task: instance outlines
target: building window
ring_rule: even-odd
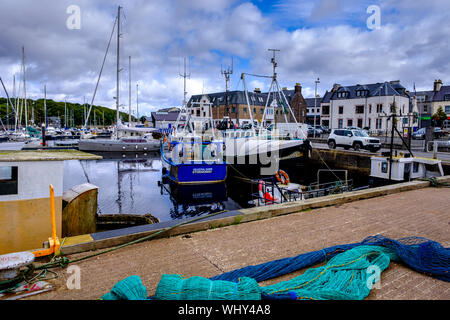
[[[450,106],[445,106],[445,110],[444,111],[447,115],[450,114]]]
[[[326,127],[329,127],[329,120],[322,120],[322,125]]]
[[[18,167],[14,166],[13,167],[9,166],[3,166],[1,167],[0,168],[0,195],[14,195],[18,194]]]
[[[383,173],[387,173],[388,171],[388,163],[386,162],[382,162],[381,167],[381,172]]]
[[[358,105],[356,106],[355,107],[355,113],[359,114],[363,114],[364,112],[364,105]]]
[[[323,106],[322,107],[322,114],[325,115],[329,115],[330,106],[329,105],[325,105]]]
[[[446,94],[445,96],[444,94],[444,101],[450,101],[450,94]]]
[[[347,119],[347,127],[353,126],[353,119]]]
[[[373,105],[369,104],[369,113],[372,113],[372,106]]]
[[[245,107],[244,106],[243,111],[246,115],[247,111],[247,108]]]
[[[341,129],[343,128],[343,119],[339,119],[338,122],[338,128]]]
[[[253,112],[256,116],[256,108],[253,108]]]
[[[338,112],[339,114],[343,114],[343,111],[344,107],[343,106],[339,106],[339,111]]]
[[[368,126],[370,130],[371,128],[371,118],[369,118],[368,121]]]
[[[263,114],[264,113],[264,109],[262,107],[260,110],[260,114]]]
[[[427,113],[428,111],[428,106],[426,105],[424,105],[423,108],[424,113]]]
[[[235,113],[236,113],[236,107],[232,107],[232,112]]]
[[[359,118],[358,120],[357,118],[357,126],[360,128],[364,127],[363,126],[363,119]]]
[[[377,113],[382,113],[383,111],[383,105],[381,104],[377,104]]]
[[[376,121],[376,129],[381,129],[382,127],[382,120],[381,118],[377,118]]]

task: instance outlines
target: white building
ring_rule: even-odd
[[[389,82],[361,85],[345,86],[335,84],[330,92],[326,92],[321,102],[321,124],[332,129],[336,128],[357,127],[380,133],[390,131],[392,127],[390,123],[392,118],[388,117],[394,112],[394,101],[395,103],[397,118],[397,128],[401,133],[404,127],[417,127],[417,104],[415,99],[400,83],[400,81],[391,81]]]

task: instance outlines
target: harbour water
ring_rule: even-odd
[[[159,153],[145,154],[102,154],[103,159],[86,161],[80,160],[66,161],[64,165],[64,176],[63,187],[65,192],[78,184],[90,183],[98,187],[98,214],[135,214],[139,215],[150,214],[157,218],[162,222],[185,217],[201,215],[223,210],[235,210],[242,207],[227,196],[227,184],[222,184],[206,186],[189,186],[178,188],[167,184],[161,185],[161,162]]]

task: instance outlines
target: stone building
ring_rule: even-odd
[[[278,93],[271,93],[267,108],[265,108],[268,92],[262,93],[259,88],[255,88],[253,92],[248,92],[248,103],[244,91],[231,91],[197,95],[193,95],[187,103],[187,111],[198,117],[210,117],[210,110],[215,123],[227,118],[240,125],[249,124],[252,118],[256,121],[260,122],[264,119],[263,125],[269,125],[275,121],[280,122],[285,122],[284,112],[288,110],[284,104],[283,99],[280,99]],[[298,122],[306,122],[306,102],[301,93],[301,85],[297,83],[294,89],[290,90],[283,88],[282,90]],[[288,122],[295,122],[293,117],[289,111],[286,115]],[[211,108],[208,107],[211,103]]]

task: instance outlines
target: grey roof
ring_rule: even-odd
[[[305,98],[306,103],[308,108],[314,107],[316,107],[314,106],[319,107],[322,100],[322,97],[318,97],[317,99],[313,98]]]
[[[226,105],[225,100],[226,94],[228,97],[228,104],[232,105],[235,104],[248,104],[245,95],[245,91],[229,91],[228,93],[224,92],[212,93],[195,95],[191,96],[191,97],[188,103],[188,107],[192,103],[199,103],[203,96],[207,96],[210,100],[213,106]],[[265,106],[268,92],[259,93],[249,91],[248,96],[250,105],[255,106]],[[282,90],[289,104],[295,94],[295,90]],[[272,102],[274,95],[272,91],[268,105]],[[317,103],[320,104],[320,102]]]
[[[425,96],[425,98],[424,102],[432,102],[433,100],[434,95],[434,91],[417,91],[416,93],[415,91],[415,96]]]
[[[229,105],[236,104],[246,104],[247,102],[244,91],[231,91],[225,92],[212,93],[196,95],[191,96],[191,98],[188,103],[188,106],[193,103],[200,102],[203,96],[207,96],[212,104],[213,106],[226,105],[226,97],[227,97]],[[258,106],[264,106],[267,96],[265,93],[248,92],[248,96],[250,100],[250,104]]]
[[[151,115],[153,121],[176,121],[178,117],[179,113],[179,111],[166,112],[162,112],[158,111],[159,112],[152,112]]]
[[[388,96],[399,95],[409,97],[406,91],[405,87],[402,86],[399,81],[390,81],[390,82],[367,84],[361,85],[359,84],[351,86],[341,86],[335,91],[327,91],[322,99],[322,103],[328,103],[332,100],[341,99],[354,99],[361,98],[361,96],[357,96],[357,91],[362,90],[366,90],[368,94],[364,97],[384,96]],[[344,98],[338,98],[337,95],[338,92],[348,92],[348,96]]]
[[[433,101],[448,101],[450,98],[445,99],[445,96],[450,95],[450,86],[442,86],[440,90],[434,94],[433,99]]]
[[[417,96],[425,96],[425,101],[423,102],[434,102],[443,101],[449,101],[450,99],[450,86],[442,86],[440,90],[436,92],[432,91],[419,91],[414,94]],[[446,96],[447,96],[447,100],[446,100]]]

